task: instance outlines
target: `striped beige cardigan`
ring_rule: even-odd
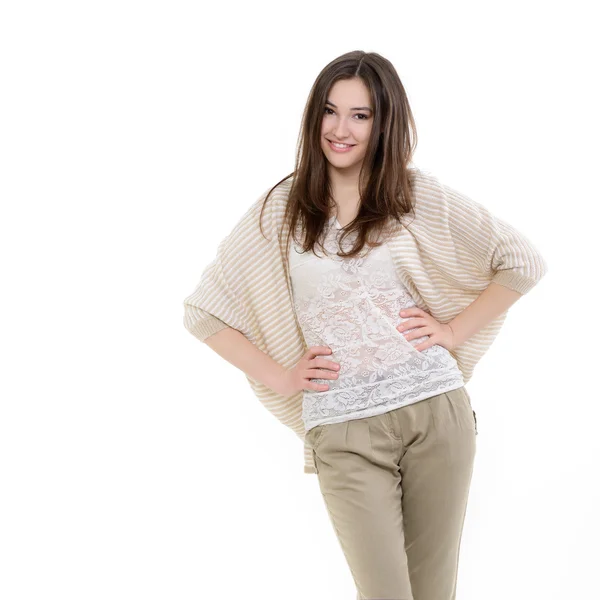
[[[417,306],[431,314],[438,322],[447,323],[474,301],[492,281],[524,294],[531,290],[547,271],[546,261],[528,239],[513,227],[495,216],[482,205],[442,183],[430,173],[412,166],[409,170],[413,183],[414,197],[413,212],[403,216],[403,226],[387,241],[398,276],[412,296]],[[308,349],[295,314],[287,259],[289,247],[284,248],[288,227],[282,220],[291,183],[291,178],[277,186],[266,205],[263,215],[263,237],[259,228],[260,211],[268,190],[257,199],[219,245],[214,260],[206,266],[194,292],[184,299],[184,326],[201,341],[227,326],[237,329],[250,341],[284,367],[291,369]],[[265,407],[304,441],[305,431],[301,416],[303,391],[286,398],[246,375],[252,390]],[[471,377],[475,366],[496,337],[506,317],[507,310],[451,352],[467,383]],[[304,442],[304,473],[315,473],[311,448]]]

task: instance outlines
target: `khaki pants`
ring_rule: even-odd
[[[460,545],[470,486],[476,448],[477,422],[467,391],[463,387],[375,416],[314,427],[305,434],[312,451],[320,487],[331,521],[357,588],[357,600],[455,600]]]

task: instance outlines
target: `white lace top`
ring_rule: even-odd
[[[329,385],[328,391],[303,390],[302,417],[306,431],[318,425],[368,417],[386,412],[463,386],[464,380],[455,360],[446,349],[436,344],[420,352],[412,347],[426,340],[427,335],[409,341],[395,328],[408,318],[398,316],[401,309],[416,306],[413,298],[398,279],[386,244],[376,248],[362,248],[361,257],[347,258],[337,256],[341,225],[335,216],[330,219],[325,235],[326,257],[318,247],[318,256],[311,252],[301,254],[301,249],[294,241],[290,250],[290,270],[295,311],[308,347],[320,345],[331,347],[332,353],[318,356],[341,364],[337,379],[313,378],[314,382]],[[344,242],[349,248],[356,234],[351,234]]]

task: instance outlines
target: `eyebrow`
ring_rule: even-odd
[[[349,109],[352,110],[366,110],[372,112],[373,112],[371,108],[366,106],[364,107],[356,107]],[[336,108],[338,107],[330,101],[328,100],[327,99],[326,103]]]

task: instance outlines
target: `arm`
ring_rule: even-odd
[[[238,330],[231,328],[225,328],[203,340],[208,346],[228,362],[244,372],[248,376],[278,393],[278,388],[283,379],[286,369],[253,344]]]
[[[532,242],[519,230],[494,214],[482,204],[446,185],[442,185],[441,208],[448,223],[448,232],[452,241],[451,252],[458,252],[457,256],[481,268],[480,272],[491,278],[488,287],[469,305],[448,323],[453,333],[453,347],[459,346],[505,312],[520,298],[534,287],[546,273],[548,269],[547,262]]]
[[[252,315],[253,309],[248,297],[256,276],[250,267],[257,262],[263,263],[268,255],[270,244],[275,244],[273,227],[268,228],[272,239],[266,241],[257,232],[262,205],[267,192],[264,192],[250,207],[225,238],[219,243],[216,255],[213,259],[203,270],[200,281],[193,292],[184,299],[184,327],[203,343],[209,337],[228,327],[235,329],[247,336],[256,333]]]
[[[492,281],[488,287],[466,308],[448,323],[453,333],[453,347],[459,346],[489,323],[495,318],[503,313],[521,297],[521,293]]]
[[[458,263],[477,267],[480,273],[494,282],[525,295],[544,277],[548,270],[547,262],[533,243],[520,231],[505,220],[500,218],[480,203],[446,185],[441,185],[442,192],[438,200],[438,209],[442,214],[442,220],[447,221],[447,230],[442,233],[447,234],[452,242],[447,251],[454,254]]]

